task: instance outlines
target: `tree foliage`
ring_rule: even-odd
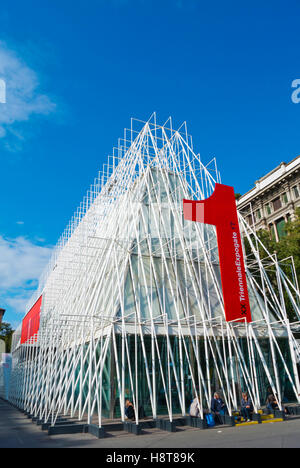
[[[295,282],[294,274],[291,265],[291,261],[285,262],[283,261],[289,257],[293,257],[298,284],[300,284],[300,208],[297,208],[295,212],[295,219],[285,224],[284,231],[284,236],[277,243],[268,230],[260,230],[256,233],[259,239],[270,254],[276,254],[281,267],[284,272],[293,283]],[[251,253],[250,245],[247,239],[245,239],[245,247],[248,260],[252,257],[254,260],[254,254]],[[269,271],[269,276],[276,292],[277,287],[276,274]],[[268,257],[268,255],[261,245],[258,245],[258,249],[260,254],[260,258],[264,259]],[[291,320],[295,320],[296,317],[290,304],[286,309]],[[253,242],[255,246],[255,241],[253,238]]]
[[[296,219],[287,223],[285,229],[286,236],[284,237],[278,242],[277,247],[278,258],[282,260],[283,259],[289,256],[292,256],[294,260],[297,277],[299,283],[300,275],[300,208],[296,208]]]
[[[5,322],[1,322],[3,323],[0,326],[0,339],[4,341],[6,345],[6,352],[9,353],[11,352],[11,348],[12,336],[14,331],[9,323]]]

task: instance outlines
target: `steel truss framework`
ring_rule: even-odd
[[[40,419],[54,424],[60,415],[68,415],[101,426],[107,418],[119,417],[125,421],[125,399],[130,397],[136,410],[136,421],[138,425],[140,405],[154,419],[165,413],[171,422],[175,414],[186,414],[192,397],[197,397],[201,418],[209,410],[212,393],[217,390],[221,392],[230,414],[238,408],[241,390],[248,391],[256,412],[264,403],[266,386],[271,386],[281,408],[284,395],[300,403],[300,387],[297,369],[300,351],[293,333],[299,329],[299,321],[289,322],[286,307],[292,308],[295,316],[299,320],[299,290],[282,269],[275,256],[267,252],[267,258],[261,259],[259,252],[263,247],[249,225],[239,216],[242,235],[249,243],[251,252],[245,255],[246,269],[253,323],[225,322],[215,230],[212,226],[183,221],[182,198],[202,200],[211,195],[220,176],[214,159],[205,167],[195,152],[185,124],[173,131],[171,118],[162,126],[158,125],[154,113],[147,123],[132,119],[131,124],[91,188],[59,241],[30,306],[43,294],[40,331],[24,345],[20,345],[20,332],[15,333],[13,347],[13,369],[10,390],[10,401]]]

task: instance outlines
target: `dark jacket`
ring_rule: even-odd
[[[135,414],[134,409],[132,405],[130,405],[126,408],[125,409],[125,415],[126,415],[128,419],[133,419],[135,418]]]
[[[253,411],[253,405],[251,400],[248,396],[248,398],[246,401],[243,397],[241,401],[241,406],[242,408],[246,408],[248,406],[250,407],[250,411]]]
[[[220,397],[219,399],[213,398],[211,402],[211,410],[214,412],[219,412],[225,408],[225,406],[223,401]]]

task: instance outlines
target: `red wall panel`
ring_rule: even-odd
[[[40,313],[42,301],[42,296],[41,296],[27,314],[24,318],[22,323],[21,344],[25,343],[31,338],[39,331],[40,317]]]

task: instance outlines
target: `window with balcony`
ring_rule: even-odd
[[[265,211],[267,216],[271,214],[272,210],[271,211],[271,206],[269,203],[265,205]]]
[[[250,226],[254,225],[253,224],[254,219],[253,221],[254,216],[250,215],[248,216],[247,217],[247,221]]]
[[[299,191],[298,186],[294,186],[292,190],[293,190],[293,193],[295,198],[299,198]]]
[[[288,203],[288,197],[287,193],[283,193],[281,196],[281,200],[284,205]]]
[[[273,200],[273,203],[272,201],[274,211],[275,211],[279,210],[282,206],[282,203],[280,197],[277,197],[277,198]]]

